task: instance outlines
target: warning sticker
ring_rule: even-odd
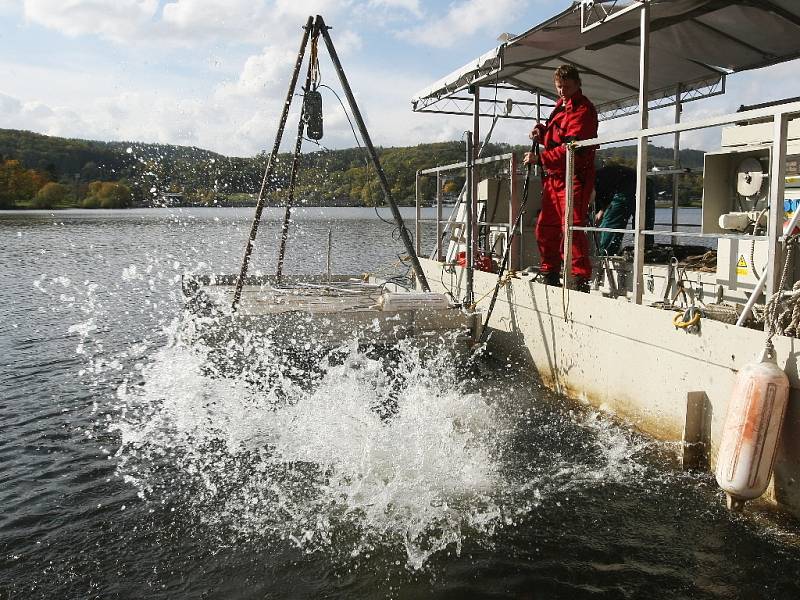
[[[747,276],[749,273],[747,266],[747,263],[743,255],[740,255],[739,259],[738,259],[736,267],[736,271],[737,275],[742,276]]]

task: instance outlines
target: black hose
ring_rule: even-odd
[[[528,200],[530,184],[530,178],[532,163],[528,161],[526,171],[526,175],[523,187],[522,198],[519,211],[512,228],[503,256],[498,272],[498,280],[492,295],[486,318],[478,341],[476,346],[481,346],[486,340],[488,333],[488,327],[502,282],[502,277],[507,265],[514,239],[520,227],[521,219],[525,212],[526,206]],[[530,152],[534,155],[536,164],[541,168],[538,142],[534,140],[532,143]],[[515,176],[512,172],[511,177]]]

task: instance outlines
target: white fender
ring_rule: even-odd
[[[726,492],[728,508],[733,511],[741,511],[745,501],[761,496],[766,490],[771,474],[789,394],[789,380],[784,371],[777,366],[774,349],[768,345],[758,362],[748,363],[739,371],[728,407],[716,468],[716,479],[721,488]]]

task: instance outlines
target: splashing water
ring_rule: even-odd
[[[191,502],[205,522],[248,537],[258,535],[289,540],[306,552],[328,548],[353,557],[372,551],[378,545],[403,547],[408,567],[418,570],[432,554],[453,544],[458,553],[465,530],[491,533],[501,514],[490,493],[501,484],[497,455],[499,414],[480,396],[457,382],[446,351],[425,358],[411,345],[401,345],[388,367],[385,359],[372,357],[354,342],[323,358],[314,386],[282,375],[271,378],[269,388],[253,384],[253,373],[215,378],[204,372],[208,349],[174,343],[159,351],[143,372],[139,386],[127,381],[117,391],[123,408],[121,421],[114,426],[122,435],[119,472],[139,487],[142,498],[174,493]],[[170,462],[168,479],[160,482],[163,461]],[[260,356],[257,364],[268,364],[269,357]],[[178,470],[178,491],[172,480]]]
[[[607,482],[619,482],[648,476],[642,458],[648,443],[598,414],[581,409],[565,413],[531,405],[530,389],[525,390],[522,407],[504,404],[505,389],[496,390],[455,372],[452,355],[446,351],[423,354],[408,344],[383,357],[352,343],[317,357],[318,364],[292,364],[277,346],[250,339],[233,354],[247,357],[248,365],[220,367],[213,350],[185,333],[199,323],[179,320],[164,328],[162,303],[144,301],[141,311],[151,317],[152,331],[122,347],[103,344],[113,310],[106,303],[125,297],[147,299],[154,288],[169,286],[171,303],[179,265],[128,264],[111,293],[101,284],[41,276],[35,288],[67,306],[75,305],[82,317],[69,331],[75,338],[91,386],[116,382],[109,423],[121,440],[115,455],[119,475],[135,487],[147,504],[168,506],[218,539],[294,546],[302,553],[323,552],[345,564],[379,554],[399,558],[412,572],[423,568],[436,554],[460,553],[466,541],[492,547],[498,531],[548,503]],[[517,463],[512,447],[519,436],[526,437]],[[548,431],[558,431],[568,439],[548,441]],[[536,415],[526,423],[525,413]]]

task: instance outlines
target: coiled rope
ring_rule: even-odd
[[[794,252],[800,242],[800,234],[794,234],[786,237],[784,264],[779,285],[776,292],[770,298],[765,307],[765,321],[769,329],[767,341],[767,348],[772,347],[772,338],[777,334],[796,337],[800,328],[800,281],[795,282],[787,297],[783,292]]]

